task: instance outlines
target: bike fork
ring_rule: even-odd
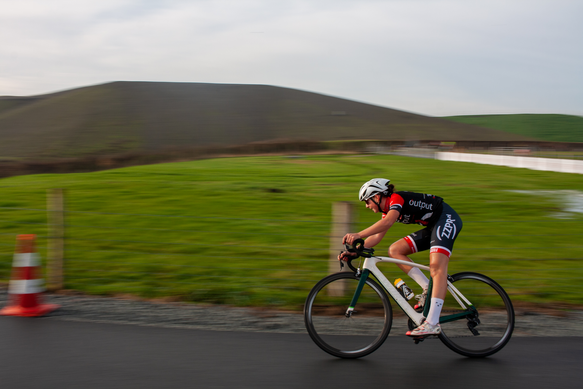
[[[359,283],[355,291],[354,295],[348,308],[345,314],[346,317],[349,318],[351,317],[359,297],[365,284],[369,274],[369,270],[365,268],[360,276]]]

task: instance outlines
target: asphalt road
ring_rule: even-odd
[[[416,346],[407,337],[392,337],[376,352],[360,360],[343,360],[327,355],[314,345],[307,334],[237,332],[151,327],[117,324],[66,321],[47,318],[0,317],[0,387],[7,389],[34,388],[84,389],[97,388],[333,388],[355,387],[426,388],[579,388],[583,379],[583,337],[515,337],[500,353],[488,358],[475,360],[456,355],[437,340],[428,340]]]

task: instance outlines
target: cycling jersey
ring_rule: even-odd
[[[425,227],[421,230],[415,232],[405,237],[404,239],[410,247],[412,254],[430,249],[430,253],[441,253],[450,257],[452,253],[454,242],[462,228],[463,224],[461,219],[457,213],[440,197],[428,194],[423,194],[412,192],[400,191],[392,194],[383,212],[382,216],[384,219],[390,210],[397,210],[400,214],[396,221],[405,224],[419,224]]]
[[[387,208],[383,210],[382,218],[385,218],[387,213],[391,210],[395,210],[399,211],[400,215],[396,221],[405,224],[419,224],[425,226],[431,225],[435,223],[441,214],[443,198],[437,196],[412,192],[403,191],[393,192],[387,204]]]

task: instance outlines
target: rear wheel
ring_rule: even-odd
[[[392,312],[389,299],[384,290],[379,284],[369,277],[366,282],[353,312],[347,316],[347,311],[359,282],[360,278],[351,272],[342,272],[328,276],[316,284],[309,294],[305,303],[304,312],[305,325],[310,336],[320,348],[332,355],[343,358],[357,358],[370,354],[383,344],[389,334],[392,322]]]
[[[471,305],[462,300],[468,309],[463,309],[450,292],[448,292],[442,309],[440,320],[442,331],[439,337],[444,344],[452,350],[462,355],[470,357],[483,357],[494,354],[503,348],[510,339],[514,328],[515,319],[513,307],[510,299],[502,287],[488,277],[477,273],[466,272],[456,274],[451,277],[453,285],[464,296],[470,301]],[[443,322],[447,316],[464,312],[472,314],[453,321]]]

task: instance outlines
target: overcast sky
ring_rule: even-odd
[[[114,81],[155,81],[263,84],[300,89],[433,116],[465,114],[517,113],[563,113],[583,116],[583,0],[575,0],[194,0],[156,1],[152,0],[0,0],[0,95],[28,96]]]

